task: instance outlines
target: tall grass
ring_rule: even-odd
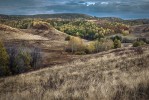
[[[51,68],[42,69],[42,70],[25,74],[19,75],[14,77],[2,78],[0,80],[0,99],[3,100],[60,100],[148,100],[149,98],[149,66],[148,68],[149,62],[149,56],[148,47],[142,47],[143,53],[138,53],[137,48],[133,48],[124,50],[120,49],[116,51],[110,51],[80,58],[80,60],[77,60],[71,63],[59,66],[55,66]]]

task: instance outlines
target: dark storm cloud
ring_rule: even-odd
[[[72,12],[79,13],[84,13],[97,16],[112,16],[126,18],[142,18],[149,17],[149,1],[147,0],[132,0],[134,1],[126,0],[3,0],[5,1],[0,0],[0,13],[3,14],[36,14],[55,13],[74,13]]]

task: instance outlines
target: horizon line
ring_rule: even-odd
[[[43,13],[35,14],[4,14],[0,13],[0,15],[11,16],[30,16],[43,15],[52,15],[65,14],[76,14],[80,15],[78,14],[82,15],[80,14],[88,16],[95,18],[95,17],[100,18],[118,18],[124,20],[134,20],[145,19],[149,19],[149,17],[147,18],[148,17],[140,18],[126,18],[115,16],[98,16],[89,14],[81,13],[71,13],[67,12],[69,13],[45,13],[41,14]]]

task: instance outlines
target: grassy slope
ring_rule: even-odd
[[[97,54],[83,56],[78,60],[64,65],[54,66],[51,68],[47,68],[37,71],[16,76],[9,77],[0,79],[0,99],[3,100],[30,100],[28,99],[35,100],[66,100],[64,99],[71,100],[115,100],[145,100],[149,99],[148,95],[149,87],[149,67],[148,69],[149,61],[149,46],[145,46],[141,48],[129,48],[113,50]]]
[[[131,27],[132,31],[133,29],[132,33],[136,35],[138,37],[140,37],[148,39],[149,37],[149,24],[146,24],[142,25],[136,25]]]
[[[75,58],[63,51],[64,47],[67,42],[65,40],[65,36],[66,38],[67,34],[61,32],[53,28],[47,30],[29,29],[21,30],[4,25],[0,24],[0,39],[2,39],[5,45],[5,46],[9,47],[11,46],[18,47],[18,48],[22,46],[29,47],[35,47],[40,48],[43,56],[43,67],[51,67],[49,66],[54,65],[64,63],[71,61],[71,60]]]
[[[65,37],[67,36],[66,34],[59,31],[53,28],[46,30],[32,29],[28,29],[20,30],[16,28],[12,28],[12,27],[6,25],[0,24],[0,39],[1,39],[8,42],[11,41],[24,41],[22,42],[26,41],[31,42],[29,41],[34,42],[32,41],[37,42],[35,41],[40,42],[42,42],[43,45],[45,45],[45,47],[52,47],[64,45],[66,41],[65,42]],[[9,42],[12,44],[14,43]]]
[[[48,38],[39,36],[40,35],[34,35],[27,33],[21,31],[15,28],[10,27],[10,26],[0,24],[0,39],[7,40],[13,39],[26,40],[48,40]]]

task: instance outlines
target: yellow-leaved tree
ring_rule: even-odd
[[[81,38],[77,37],[71,37],[69,41],[68,40],[68,44],[66,48],[66,51],[74,53],[79,53],[77,52],[85,53],[85,46]]]

